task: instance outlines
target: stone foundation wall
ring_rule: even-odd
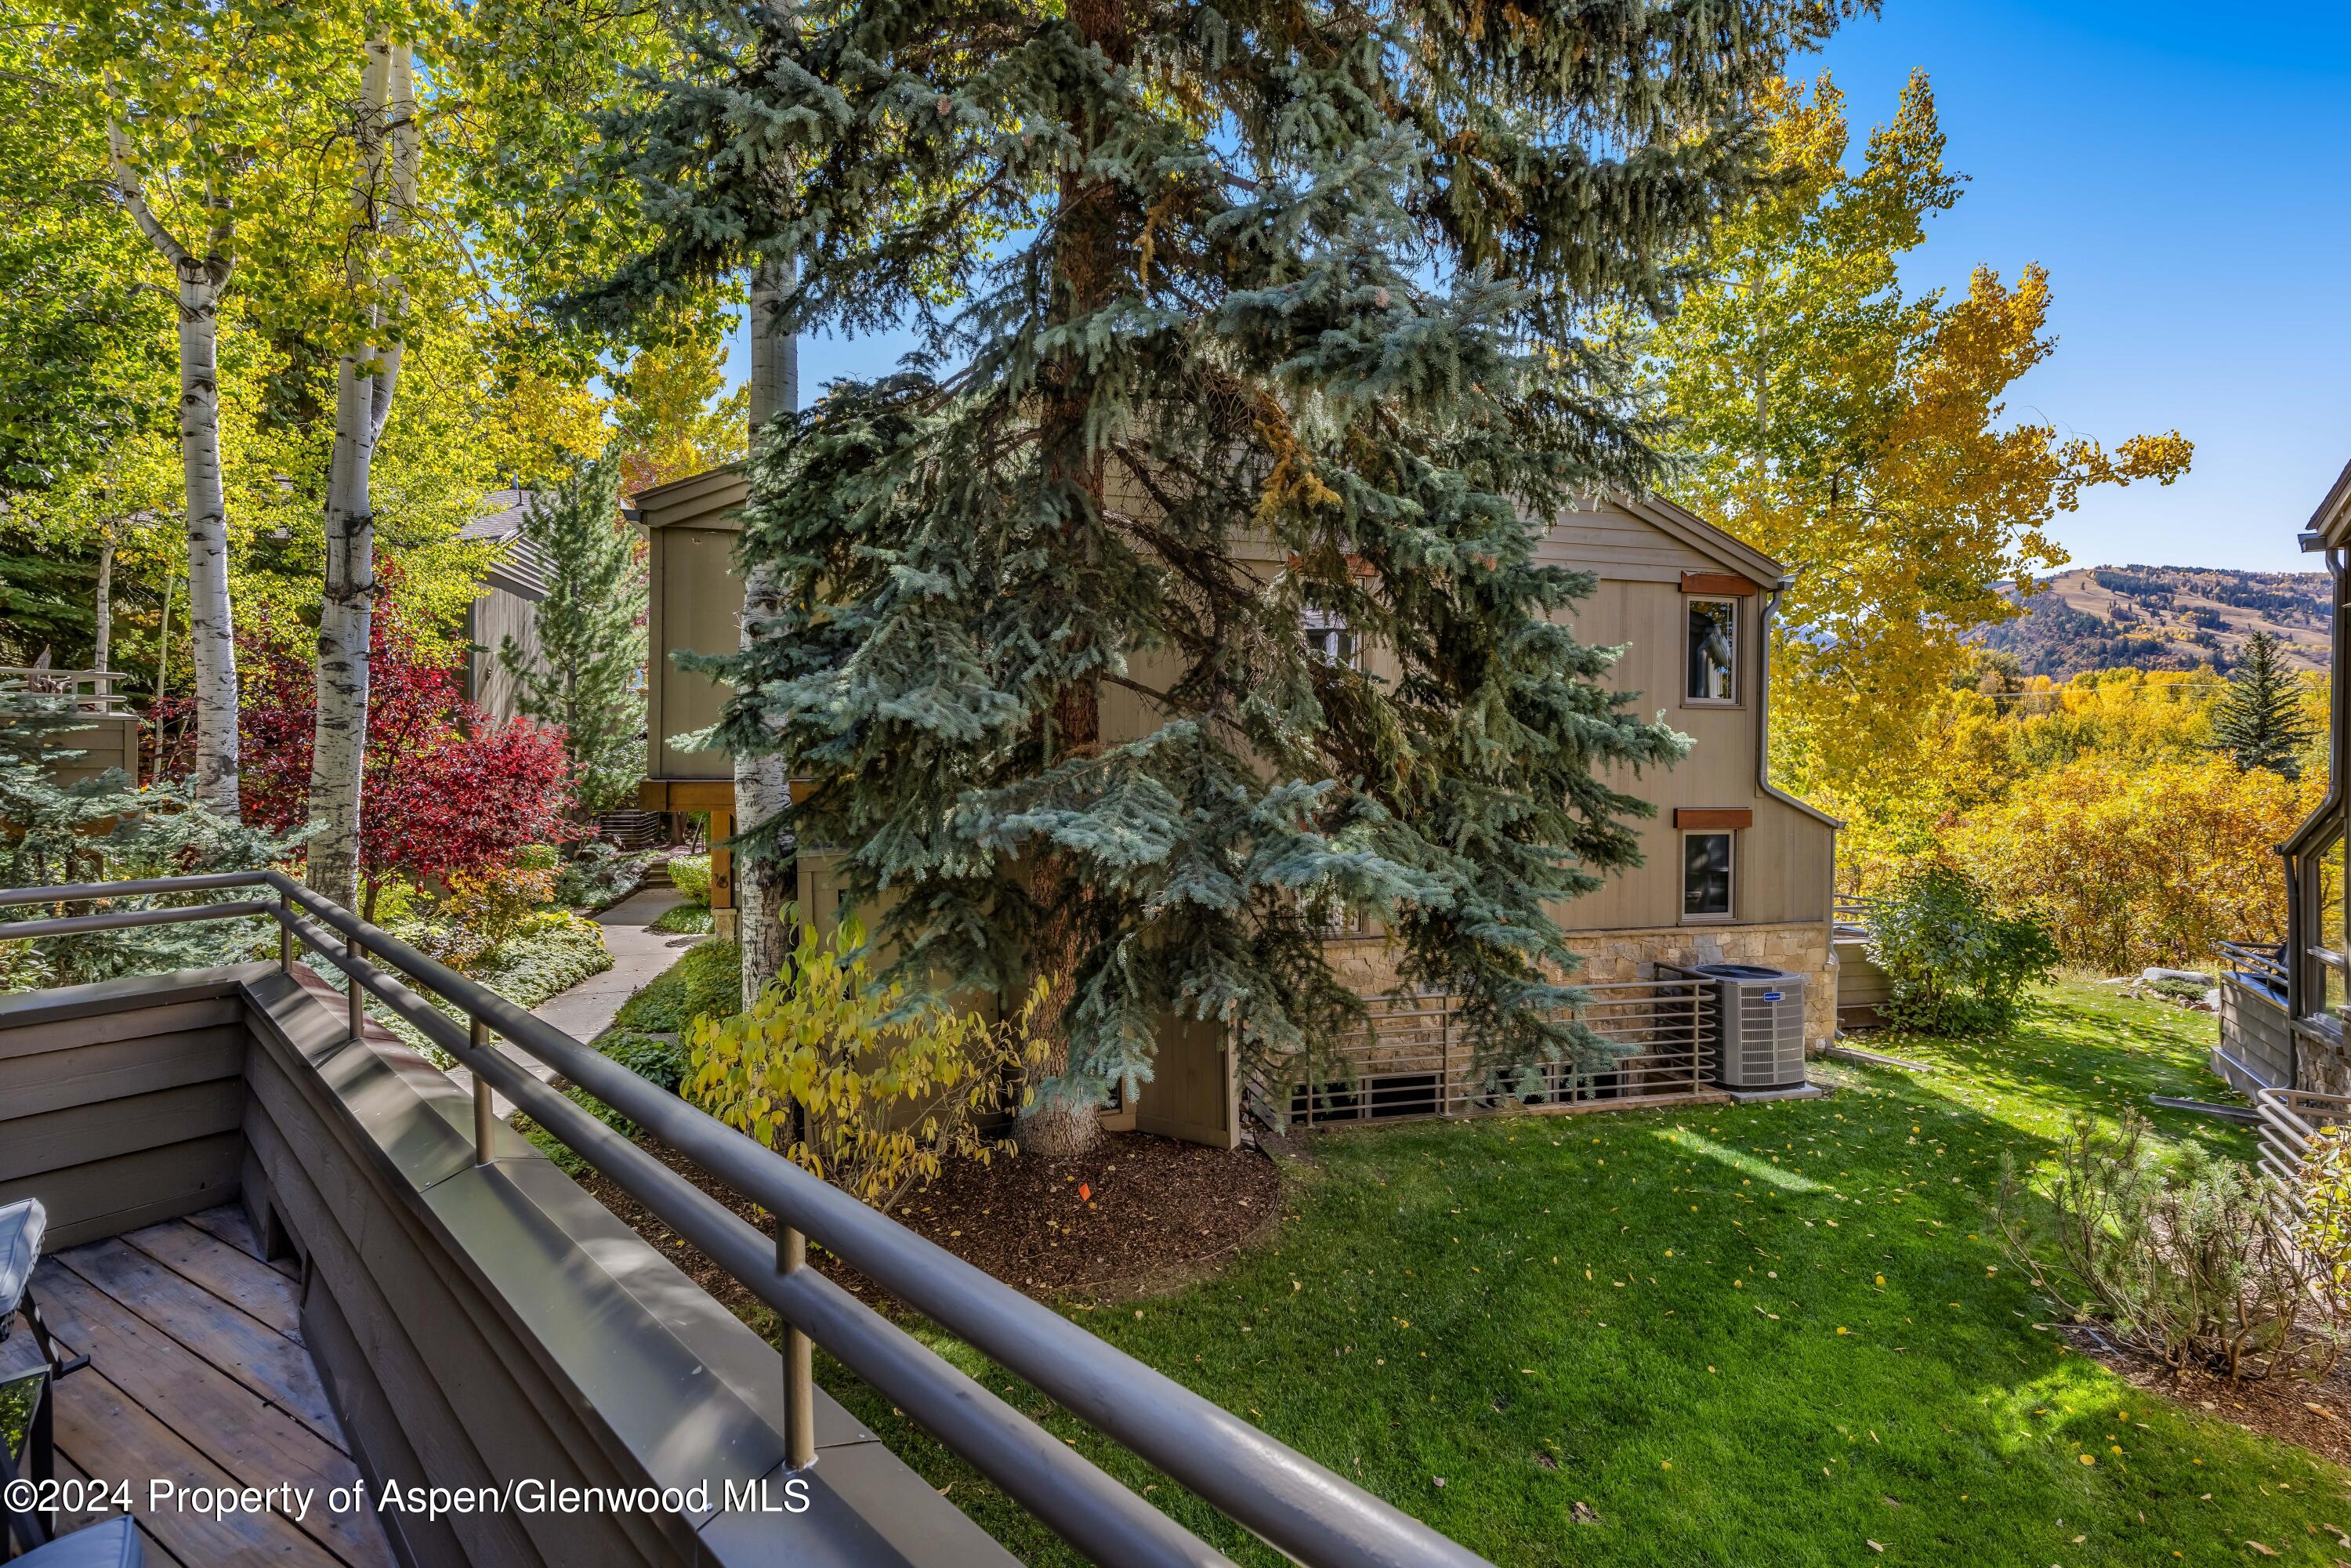
[[[1574,934],[1569,938],[1571,947],[1585,960],[1575,978],[1593,983],[1655,978],[1659,964],[1684,966],[1712,962],[1741,963],[1785,969],[1806,977],[1806,1049],[1816,1053],[1834,1040],[1836,1028],[1837,967],[1827,925],[1818,921],[1779,925],[1686,926]],[[1325,951],[1338,975],[1360,994],[1373,997],[1399,989],[1392,954],[1377,937],[1336,941]]]

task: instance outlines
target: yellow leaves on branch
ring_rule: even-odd
[[[912,1187],[937,1176],[945,1156],[988,1159],[1010,1145],[981,1134],[982,1120],[1019,1108],[1017,1086],[1045,1059],[1050,1043],[1036,1032],[1049,988],[1040,977],[1017,1015],[993,1023],[934,998],[908,996],[903,986],[873,984],[861,925],[845,917],[826,940],[803,922],[789,985],[772,984],[745,1012],[723,1020],[697,1019],[687,1037],[689,1069],[680,1092],[701,1108],[884,1212]]]
[[[2241,770],[2225,756],[2204,760],[2132,763],[2097,758],[2061,766],[1947,830],[1943,843],[1955,863],[1999,891],[2001,904],[2043,920],[2068,961],[2115,974],[2153,964],[2200,963],[2220,939],[2274,939],[2283,935],[2281,882],[2273,848],[2316,803],[2324,779],[2287,780],[2265,769]]]
[[[2011,282],[1979,267],[1962,296],[1904,292],[1901,260],[1926,241],[1928,219],[1956,204],[1963,183],[1944,165],[1944,139],[1924,73],[1912,77],[1892,121],[1872,131],[1861,168],[1850,168],[1844,99],[1831,81],[1784,85],[1761,106],[1783,184],[1723,222],[1702,259],[1712,275],[1647,344],[1687,465],[1677,497],[1795,571],[1775,638],[1774,766],[1800,790],[1836,785],[1844,800],[1867,801],[1914,788],[1934,763],[1928,741],[1972,625],[2016,613],[2000,587],[2065,560],[2044,526],[2091,486],[2169,481],[2186,470],[2193,448],[2179,433],[2133,436],[2112,449],[2011,416],[2004,401],[2014,382],[2051,354],[2049,274],[2029,264]]]

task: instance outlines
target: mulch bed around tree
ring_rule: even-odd
[[[2176,1375],[2153,1358],[2110,1343],[2103,1337],[2076,1329],[2066,1335],[2076,1349],[2091,1356],[2137,1387],[2152,1391],[2260,1434],[2305,1448],[2337,1464],[2351,1466],[2351,1369],[2340,1368],[2322,1384],[2290,1375],[2235,1382],[2193,1371]]]
[[[1108,1135],[1088,1155],[1063,1160],[1021,1155],[950,1163],[930,1187],[903,1198],[892,1217],[998,1279],[1040,1299],[1077,1293],[1128,1297],[1195,1278],[1257,1238],[1281,1216],[1282,1181],[1275,1164],[1249,1149],[1218,1150],[1131,1132]],[[739,1312],[757,1306],[756,1299],[606,1177],[591,1171],[580,1178],[587,1190],[724,1303]],[[647,1139],[646,1150],[766,1232],[771,1222],[758,1208],[713,1182],[666,1146]],[[868,1301],[879,1301],[882,1292],[838,1260],[820,1253],[813,1260],[829,1275]]]

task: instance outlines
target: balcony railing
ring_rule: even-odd
[[[316,955],[350,977],[349,1030],[360,1039],[369,994],[473,1072],[476,1157],[491,1158],[494,1092],[505,1096],[776,1312],[783,1321],[788,1451],[794,1468],[815,1459],[810,1347],[820,1345],[1097,1564],[1197,1568],[1228,1560],[806,1262],[810,1239],[1297,1561],[1315,1568],[1473,1568],[1484,1560],[1243,1421],[444,965],[275,872],[0,891],[0,908],[262,890],[266,898],[93,912],[0,924],[0,940],[26,940],[189,921],[267,916],[279,926],[279,963],[290,972],[298,953]],[[494,1047],[497,1036],[637,1124],[719,1182],[778,1218],[778,1234],[769,1237]],[[466,1017],[463,1027],[419,993],[434,992]]]
[[[1536,1068],[1536,1082],[1494,1091],[1459,1021],[1461,998],[1402,991],[1368,997],[1369,1027],[1339,1047],[1351,1076],[1290,1089],[1286,1117],[1261,1082],[1252,1097],[1271,1120],[1320,1125],[1355,1121],[1634,1105],[1685,1098],[1711,1090],[1715,1061],[1713,1030],[1699,981],[1637,980],[1582,985],[1587,998],[1575,1016],[1617,1053],[1610,1063],[1597,1068],[1563,1062]]]
[[[116,692],[114,684],[129,678],[120,672],[66,670],[32,666],[0,666],[0,685],[14,685],[28,692],[57,695],[68,699],[75,709],[93,714],[133,716],[128,698]]]

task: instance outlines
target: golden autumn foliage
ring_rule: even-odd
[[[1980,266],[1961,296],[1905,293],[1898,276],[1903,258],[1924,243],[1928,217],[1955,204],[1963,179],[1944,166],[1945,141],[1924,73],[1910,79],[1893,121],[1871,131],[1861,165],[1850,168],[1844,99],[1825,76],[1810,90],[1792,83],[1765,106],[1785,186],[1723,223],[1701,259],[1711,275],[1646,346],[1684,464],[1675,497],[1787,566],[1794,575],[1774,632],[1774,769],[1792,789],[1869,800],[1913,790],[1938,766],[1934,730],[1971,626],[2016,613],[2001,587],[2067,559],[2045,528],[2091,486],[2175,478],[2187,469],[2192,447],[2176,433],[2130,437],[2112,448],[2011,415],[2004,401],[2016,382],[2051,354],[2049,275],[2029,264],[2011,282]]]
[[[936,1002],[911,999],[901,985],[873,987],[862,926],[845,916],[825,940],[804,922],[791,970],[793,986],[770,985],[746,1010],[728,1019],[695,1019],[685,1040],[690,1066],[679,1092],[704,1110],[884,1213],[909,1190],[937,1176],[947,1155],[987,1160],[1011,1148],[1008,1140],[983,1134],[983,1121],[1020,1109],[1020,1084],[1044,1059],[1049,1044],[1037,1029],[1048,988],[1040,977],[1018,1013],[995,1024]]]
[[[2144,763],[2094,756],[2036,775],[2000,800],[1946,824],[1938,835],[1942,856],[1993,890],[2002,906],[2042,920],[2069,962],[2111,974],[2153,965],[2201,964],[2222,940],[2275,941],[2283,937],[2283,876],[2275,849],[2316,802],[2325,787],[2321,778],[2290,781],[2264,769],[2242,771],[2224,756]]]

